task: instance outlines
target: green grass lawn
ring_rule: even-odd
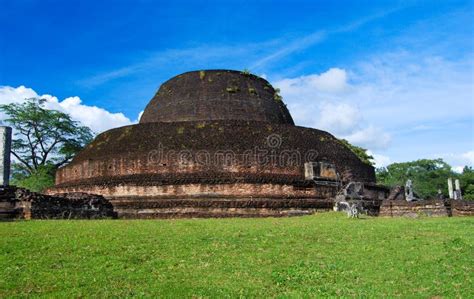
[[[474,252],[474,218],[449,218],[395,219],[373,218],[358,220],[346,218],[344,214],[326,213],[312,216],[285,218],[245,219],[133,220],[61,221],[28,221],[0,223],[0,297],[19,296],[68,297],[114,297],[118,296],[161,297],[291,297],[352,296],[375,297],[387,296],[418,297],[474,297],[473,274]]]

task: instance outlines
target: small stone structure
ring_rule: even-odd
[[[460,186],[460,182],[457,178],[454,182],[454,190],[453,187],[453,182],[452,178],[448,178],[447,183],[448,181],[448,190],[449,198],[451,199],[458,200],[462,200],[462,194]]]
[[[449,197],[450,199],[454,199],[454,195],[453,184],[452,178],[448,178],[447,182],[448,184],[448,191]]]
[[[405,187],[405,200],[409,202],[423,200],[421,199],[416,197],[414,193],[412,180],[408,179],[406,182]]]
[[[304,164],[305,180],[322,180],[337,181],[338,179],[336,168],[333,164],[325,162],[306,162]]]
[[[460,182],[459,179],[457,179],[455,180],[455,184],[454,199],[457,200],[462,200],[462,194],[460,186]]]

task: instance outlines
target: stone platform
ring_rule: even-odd
[[[263,198],[257,199],[227,199],[223,198],[205,199],[161,199],[151,198],[147,199],[119,198],[114,198],[111,202],[119,218],[149,218],[214,218],[237,217],[271,217],[294,216],[308,215],[317,212],[324,212],[332,210],[333,204],[333,200],[323,199],[267,199]]]
[[[110,201],[119,217],[128,218],[173,218],[206,217],[257,217],[305,215],[320,211],[328,211],[332,209],[336,188],[332,186],[316,186],[314,182],[302,181],[261,183],[238,180],[229,181],[218,180],[213,182],[201,180],[202,181],[176,184],[166,184],[162,181],[148,184],[102,184],[74,185],[60,188],[56,187],[48,191],[49,194],[75,192],[79,190],[87,190],[92,193],[101,194]]]

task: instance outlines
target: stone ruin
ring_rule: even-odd
[[[455,180],[454,189],[453,188],[453,183],[452,178],[448,178],[448,188],[449,198],[451,199],[458,200],[462,200],[462,194],[460,186],[460,182],[459,179],[457,179]]]
[[[134,218],[223,217],[252,217],[305,215],[320,211],[331,211],[336,203],[336,209],[341,209],[347,203],[349,216],[356,217],[362,212],[372,215],[394,215],[395,203],[402,199],[406,204],[404,187],[393,190],[376,184],[374,167],[364,163],[347,147],[328,132],[315,129],[296,126],[280,95],[265,79],[247,73],[227,70],[207,70],[188,72],[174,77],[162,84],[147,106],[138,124],[112,129],[99,135],[68,164],[57,171],[55,186],[47,190],[45,196],[7,187],[8,174],[3,173],[3,200],[0,212],[13,211],[24,218],[98,218],[107,217]],[[472,213],[472,204],[458,205],[459,214],[467,215]],[[6,165],[9,151],[0,151]]]
[[[376,185],[374,168],[364,163],[348,148],[331,134],[320,130],[295,126],[292,117],[278,93],[265,79],[244,72],[224,70],[205,70],[181,74],[163,83],[146,108],[138,124],[110,130],[101,134],[68,164],[57,171],[55,187],[48,190],[48,194],[79,192],[99,194],[110,200],[120,217],[131,218],[206,217],[221,217],[236,216],[243,217],[300,215],[331,209],[341,179],[339,173],[350,173],[353,180],[364,183],[365,188],[375,194],[386,191]]]
[[[83,193],[76,193],[58,194],[55,196],[50,196],[29,191],[23,188],[18,188],[14,186],[9,186],[11,141],[12,129],[4,126],[0,126],[0,220],[23,219],[87,219],[114,218],[116,215],[110,202],[102,196]]]
[[[12,186],[5,186],[0,189],[0,220],[17,219],[93,219],[116,218],[116,214],[113,210],[113,206],[108,200],[101,196],[82,193],[77,193],[59,194],[55,196],[50,196],[29,191],[25,189]]]

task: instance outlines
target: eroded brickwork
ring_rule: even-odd
[[[372,166],[364,164],[347,148],[331,135],[322,131],[285,125],[273,125],[257,122],[226,121],[222,122],[196,123],[191,122],[175,123],[158,123],[142,124],[110,130],[100,135],[67,166],[60,169],[57,173],[56,184],[103,178],[103,179],[137,174],[153,176],[155,182],[161,177],[165,180],[178,180],[186,178],[249,178],[260,177],[270,183],[272,177],[284,176],[290,179],[304,179],[304,162],[326,161],[334,164],[338,173],[350,173],[353,180],[371,182],[375,180],[374,170]],[[268,136],[275,136],[279,138],[277,146],[268,143]]]
[[[410,217],[429,216],[450,216],[450,203],[442,200],[427,200],[412,202],[408,202],[405,200],[384,200],[380,207],[380,211],[379,216],[397,217],[402,216]]]
[[[141,118],[139,123],[157,122],[201,121],[218,120],[239,120],[262,121],[272,123],[293,124],[293,120],[287,109],[269,82],[262,78],[237,71],[223,70],[208,70],[188,72],[174,77],[163,84],[147,106]]]
[[[153,184],[147,185],[125,184],[119,184],[114,186],[106,185],[73,185],[66,187],[59,187],[46,191],[50,194],[74,192],[85,192],[93,194],[100,194],[109,199],[130,197],[131,198],[137,198],[141,197],[145,198],[202,198],[206,199],[219,198],[283,198],[287,199],[302,198],[312,198],[316,199],[327,198],[331,198],[335,196],[336,189],[332,187],[307,185],[263,184],[235,183],[227,184],[210,184],[201,183],[197,184],[185,184],[163,185]]]
[[[451,206],[451,210],[452,216],[474,216],[474,201],[460,200],[451,200],[450,202]]]
[[[123,215],[151,215],[167,217],[171,215],[282,215],[297,214],[299,208],[306,213],[326,207],[327,201],[335,197],[336,187],[318,185],[309,180],[305,180],[304,167],[305,162],[326,162],[339,176],[332,172],[332,178],[336,180],[344,179],[370,183],[376,182],[374,168],[362,162],[351,150],[329,133],[319,130],[295,126],[286,106],[276,91],[266,80],[250,74],[235,71],[213,70],[186,73],[175,77],[164,83],[146,108],[139,124],[110,130],[99,135],[66,166],[57,171],[55,187],[48,190],[49,194],[69,192],[84,192],[102,195],[108,198]]]
[[[102,196],[83,193],[79,193],[57,194],[53,196],[32,192],[25,189],[11,186],[0,189],[0,220],[23,219],[87,219],[110,218],[116,217],[112,204]]]

